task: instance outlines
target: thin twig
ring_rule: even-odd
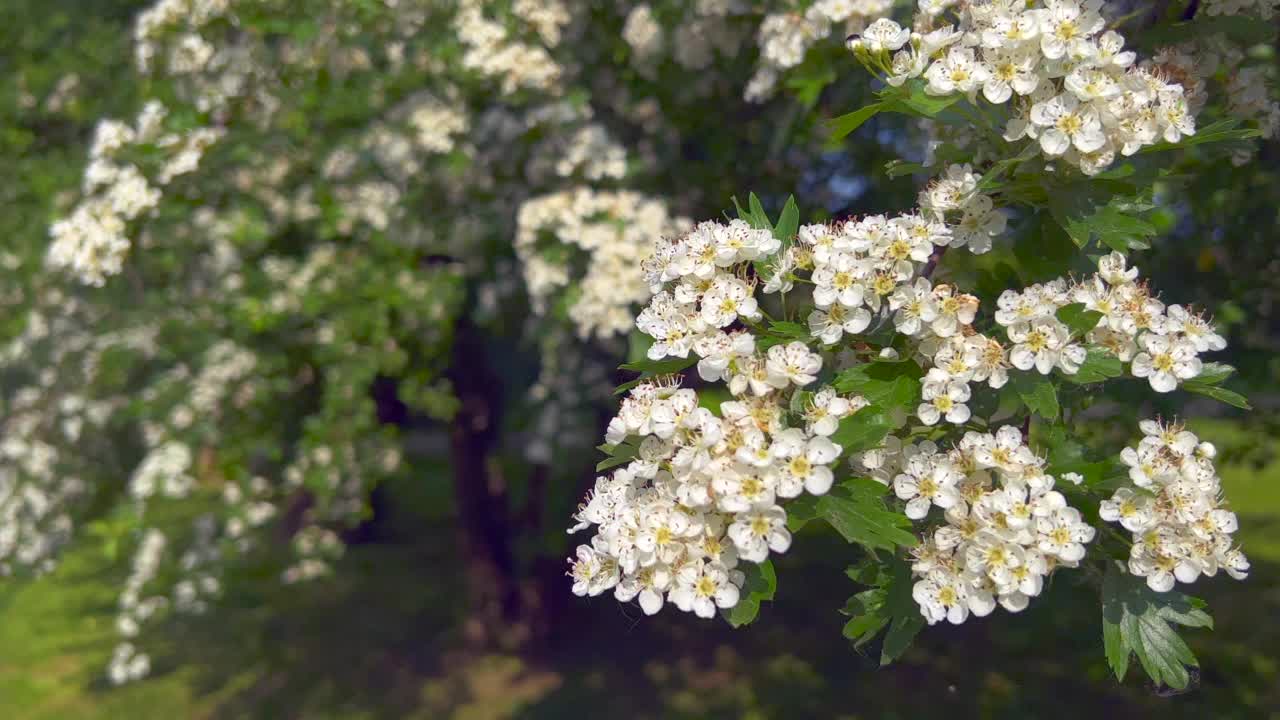
[[[948,248],[948,246],[944,245],[938,247],[934,250],[922,271],[921,276],[929,279],[939,263],[940,260]]]

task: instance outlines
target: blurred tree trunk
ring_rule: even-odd
[[[500,380],[490,367],[482,336],[465,317],[455,330],[450,376],[460,405],[450,430],[451,457],[458,516],[459,546],[463,554],[472,617],[467,628],[468,638],[480,645],[520,643],[523,633],[520,628],[520,597],[512,548],[513,527],[510,519],[507,487],[494,453],[501,428],[502,388]]]

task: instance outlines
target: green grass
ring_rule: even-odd
[[[103,693],[104,670],[115,642],[114,609],[121,576],[98,550],[82,544],[68,553],[58,571],[47,577],[8,588],[0,597],[0,703],[4,717],[37,720],[60,720],[64,718],[99,718],[200,717],[217,704],[218,696],[197,697],[188,683],[190,672],[178,672],[157,682],[141,683]]]

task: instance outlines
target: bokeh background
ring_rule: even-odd
[[[229,135],[154,222],[151,243],[119,282],[97,290],[41,269],[49,222],[73,204],[97,120],[133,116],[143,99],[159,96],[181,108],[181,85],[135,72],[133,21],[148,4],[131,0],[4,0],[0,12],[0,243],[7,259],[0,326],[6,341],[23,333],[29,309],[47,306],[51,287],[100,311],[74,317],[113,331],[154,324],[164,339],[159,359],[120,358],[117,378],[90,384],[92,392],[131,393],[167,367],[227,337],[258,352],[268,412],[226,418],[239,428],[209,435],[194,494],[177,503],[152,503],[141,517],[120,510],[130,468],[146,450],[123,423],[111,451],[83,448],[103,474],[54,573],[0,579],[0,718],[280,718],[843,717],[854,718],[1075,717],[1280,718],[1280,464],[1277,318],[1280,150],[1273,141],[1188,153],[1157,195],[1159,237],[1141,265],[1165,295],[1211,309],[1232,343],[1224,359],[1241,371],[1231,386],[1251,397],[1253,413],[1186,396],[1154,405],[1136,385],[1090,410],[1099,430],[1136,410],[1182,414],[1197,433],[1218,445],[1222,478],[1254,569],[1247,582],[1203,579],[1193,589],[1213,610],[1215,629],[1185,634],[1202,667],[1185,693],[1151,686],[1135,671],[1118,684],[1104,663],[1096,585],[1063,576],[1027,612],[926,630],[899,663],[880,669],[875,647],[856,649],[842,637],[850,547],[826,528],[811,523],[777,564],[780,590],[756,623],[739,630],[671,612],[645,619],[637,608],[573,597],[565,574],[567,516],[593,476],[594,446],[613,408],[614,366],[635,353],[626,336],[579,339],[570,328],[571,297],[556,296],[546,314],[531,313],[511,239],[516,208],[531,196],[582,180],[533,173],[544,130],[522,135],[494,159],[461,152],[392,180],[403,196],[391,226],[362,230],[334,184],[315,180],[327,151],[385,122],[389,111],[424,86],[479,118],[489,107],[536,107],[537,90],[505,93],[481,73],[463,74],[449,92],[431,77],[448,76],[462,52],[449,23],[453,3],[427,2],[409,38],[396,34],[406,3],[257,2],[225,36],[309,49],[319,62],[281,69],[270,81],[282,106],[264,128],[249,122],[263,111],[247,102],[212,117]],[[629,3],[574,4],[573,38],[556,46],[572,102],[585,103],[630,159],[625,187],[663,198],[674,216],[716,218],[753,189],[772,213],[793,193],[809,221],[911,206],[918,178],[881,172],[888,160],[922,160],[918,130],[900,118],[877,118],[840,143],[826,141],[822,121],[866,104],[866,78],[842,49],[842,32],[818,39],[766,102],[744,102],[741,90],[762,63],[754,34],[767,5],[708,22],[694,39],[712,46],[711,24],[731,28],[702,69],[664,56],[645,65],[622,37]],[[118,598],[142,527],[182,528],[220,504],[221,489],[257,442],[277,445],[285,458],[376,433],[403,455],[398,470],[359,485],[359,513],[319,519],[346,547],[321,576],[304,583],[280,583],[291,539],[315,498],[277,494],[283,520],[221,570],[222,594],[208,613],[165,617],[142,632],[152,660],[149,677],[116,688],[104,675],[118,641]],[[333,293],[299,291],[299,307],[284,314],[267,310],[271,277],[253,270],[269,258],[293,259],[296,273],[323,243],[351,267]],[[244,296],[235,302],[205,288],[207,227],[191,227],[190,216],[202,207],[243,220],[231,235],[245,265]],[[306,185],[319,197],[319,218],[273,217],[265,188],[287,195]],[[677,30],[699,20],[683,3],[651,3],[670,43],[693,42]],[[1174,21],[1196,3],[1124,3],[1130,23]],[[6,403],[45,357],[34,351],[3,369]],[[390,297],[378,291],[405,269],[420,276],[427,300]],[[1274,75],[1274,25],[1262,41],[1245,32],[1253,61]],[[382,64],[391,38],[428,59],[392,70]],[[329,321],[349,344],[327,345],[305,329]],[[268,159],[296,158],[281,175],[265,171]],[[354,48],[372,60],[335,68]],[[430,305],[430,323],[402,319]],[[228,181],[242,167],[254,181]],[[298,382],[302,367],[320,380]]]

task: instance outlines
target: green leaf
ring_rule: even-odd
[[[1060,478],[1067,473],[1077,473],[1083,477],[1083,485],[1090,488],[1101,488],[1106,484],[1118,481],[1128,484],[1127,466],[1116,459],[1108,459],[1095,462],[1080,462],[1055,465],[1050,465],[1049,469],[1053,475]]]
[[[841,612],[851,617],[844,627],[843,634],[854,642],[854,647],[860,647],[868,642],[887,626],[881,650],[881,665],[888,665],[902,655],[926,622],[912,596],[914,581],[909,565],[903,558],[891,558],[887,567],[877,563],[862,571],[851,567],[847,574],[862,585],[872,585],[871,589],[858,593],[849,599]]]
[[[754,192],[749,192],[749,206],[752,216],[757,222],[761,223],[760,229],[768,229],[772,231],[773,225],[763,207],[761,202]]]
[[[1033,446],[1046,449],[1047,459],[1051,467],[1055,467],[1089,461],[1084,454],[1084,445],[1065,426],[1058,424],[1035,423],[1031,426],[1030,441]]]
[[[1219,385],[1235,372],[1235,367],[1224,363],[1211,362],[1203,364],[1200,374],[1189,380],[1187,384],[1212,385]]]
[[[776,590],[776,575],[771,560],[766,560],[761,563],[742,563],[745,578],[738,603],[734,607],[720,610],[722,615],[730,625],[736,628],[749,624],[756,619],[762,602],[773,600]]]
[[[800,323],[787,321],[774,321],[768,326],[767,331],[772,334],[792,340],[798,340],[804,342],[811,340],[812,336],[809,329],[806,325]]]
[[[933,171],[930,168],[918,163],[907,162],[895,159],[886,163],[885,168],[886,174],[891,178],[895,178],[908,175],[929,173]]]
[[[1068,267],[1078,250],[1065,231],[1049,213],[1039,213],[1023,227],[1025,228],[1012,249],[1022,271],[1021,276],[1026,284],[1044,281],[1061,276],[1063,267]]]
[[[1006,289],[1021,286],[1016,272],[1012,266],[1005,262],[1000,262],[990,269],[982,269],[977,271],[977,279],[976,288],[984,296],[996,297]]]
[[[818,499],[815,506],[817,515],[826,521],[849,542],[861,544],[871,550],[882,549],[891,551],[897,546],[914,546],[918,540],[911,530],[911,522],[902,514],[887,508],[884,502],[886,487],[868,478],[855,478],[843,482]]]
[[[738,218],[745,221],[755,229],[773,230],[773,225],[755,193],[751,192],[749,196],[748,203],[749,210],[744,210],[735,197],[731,197],[738,214]]]
[[[618,369],[641,373],[641,376],[618,386],[613,390],[613,395],[620,395],[634,388],[644,381],[656,376],[677,373],[697,363],[699,357],[692,355],[686,358],[667,358],[660,360],[653,360],[645,359],[627,363],[620,365]]]
[[[1120,629],[1120,622],[1106,622],[1106,609],[1104,604],[1103,638],[1104,646],[1104,653],[1108,663],[1118,681],[1122,682],[1127,671],[1132,651],[1126,644]]]
[[[610,456],[599,462],[595,468],[596,472],[601,472],[628,463],[635,458],[639,448],[638,444],[630,442],[623,442],[611,447],[603,445],[597,447]]]
[[[874,103],[867,106],[828,121],[831,140],[839,140],[847,136],[875,115],[885,109],[885,105],[881,103]]]
[[[732,400],[734,398],[725,385],[711,385],[702,387],[698,389],[698,402],[699,406],[710,410],[717,416],[721,416],[720,406],[725,402]]]
[[[810,522],[821,517],[819,501],[821,497],[806,493],[786,503],[785,509],[787,516],[787,528],[793,533],[797,532]]]
[[[1253,408],[1245,396],[1222,387],[1191,382],[1183,383],[1183,388],[1194,393],[1204,395],[1241,409],[1249,410]]]
[[[925,91],[926,83],[917,77],[897,88],[887,88],[880,93],[883,106],[881,110],[929,118],[934,117],[950,106],[963,98],[961,93],[939,96],[930,95]]]
[[[884,411],[879,406],[871,405],[862,408],[848,417],[843,418],[835,432],[831,435],[830,440],[841,447],[843,453],[847,454],[879,447],[885,437],[894,426]]]
[[[681,371],[697,363],[699,357],[692,355],[685,358],[667,358],[660,360],[641,360],[620,365],[619,369],[655,375],[669,374]]]
[[[792,393],[788,406],[788,410],[792,413],[798,415],[803,414],[808,403],[812,398],[814,393],[798,389]]]
[[[791,90],[794,97],[807,109],[812,109],[817,102],[822,92],[826,87],[837,79],[837,73],[832,65],[823,65],[816,68],[804,67],[800,68],[800,72],[787,79],[785,84]]]
[[[987,192],[1003,186],[1002,178],[1011,171],[1015,170],[1024,162],[1040,154],[1040,149],[1038,143],[1030,143],[1016,156],[1004,159],[995,163],[983,173],[977,187],[979,191]]]
[[[1050,379],[1036,372],[1017,372],[1012,374],[1011,379],[1014,389],[1029,409],[1044,418],[1052,420],[1058,416],[1059,410],[1059,404],[1055,387]]]
[[[797,341],[807,343],[813,340],[812,334],[807,326],[800,323],[785,321],[773,321],[766,330],[767,334],[757,337],[757,348],[765,350],[772,346]]]
[[[1187,391],[1207,396],[1241,409],[1252,409],[1246,397],[1240,394],[1219,386],[1235,372],[1235,368],[1226,363],[1204,363],[1201,374],[1183,383],[1182,387]]]
[[[1182,138],[1177,143],[1159,142],[1140,149],[1139,154],[1167,151],[1180,148],[1213,143],[1247,140],[1261,136],[1261,131],[1254,128],[1238,128],[1238,121],[1234,119],[1224,119],[1199,129],[1195,135]]]
[[[614,388],[612,394],[616,396],[627,392],[636,387],[648,378],[643,376],[621,384]]]
[[[1151,679],[1157,683],[1177,689],[1186,689],[1190,679],[1187,668],[1199,666],[1195,656],[1170,624],[1212,628],[1212,619],[1204,609],[1203,601],[1175,592],[1157,593],[1149,589],[1143,579],[1128,575],[1120,562],[1109,563],[1102,587],[1102,604],[1104,649],[1109,665],[1119,680],[1123,680],[1132,656],[1136,655],[1141,665]]]
[[[874,361],[850,368],[842,372],[834,379],[833,384],[837,391],[862,395],[868,402],[888,411],[897,408],[913,409],[920,396],[920,378],[923,373],[917,364],[911,361],[901,362]]]
[[[1154,225],[1143,219],[1126,215],[1119,208],[1108,205],[1090,219],[1090,229],[1098,238],[1100,242],[1119,252],[1125,252],[1131,249],[1146,249],[1150,247],[1149,243],[1142,239],[1156,235],[1158,231]]]
[[[1133,214],[1151,208],[1148,204],[1135,203],[1133,197],[1128,195],[1132,187],[1119,180],[1104,181],[1095,180],[1075,182],[1053,188],[1049,196],[1049,210],[1077,247],[1084,248],[1094,236],[1103,244],[1122,252],[1132,247],[1149,247],[1143,238],[1157,235],[1157,227]]]
[[[1084,335],[1095,328],[1099,320],[1103,317],[1102,313],[1087,309],[1083,303],[1073,303],[1061,307],[1056,314],[1058,319],[1069,327],[1076,335]]]
[[[1089,346],[1087,350],[1087,356],[1076,374],[1061,376],[1067,381],[1078,384],[1091,384],[1105,381],[1112,378],[1120,377],[1123,373],[1123,365],[1121,361],[1107,350],[1097,346]]]
[[[773,228],[773,233],[775,238],[783,242],[784,246],[790,243],[797,233],[799,226],[799,212],[793,194],[787,200],[781,212],[778,223]]]
[[[851,597],[841,612],[850,616],[842,631],[844,636],[853,641],[855,647],[860,647],[874,638],[891,620],[884,607],[886,592],[883,588],[875,588],[857,594]]]
[[[890,664],[902,655],[925,624],[925,620],[917,604],[912,596],[914,582],[909,565],[904,560],[898,560],[893,563],[891,580],[886,589],[886,604],[893,618],[883,643],[880,662],[881,666]]]

